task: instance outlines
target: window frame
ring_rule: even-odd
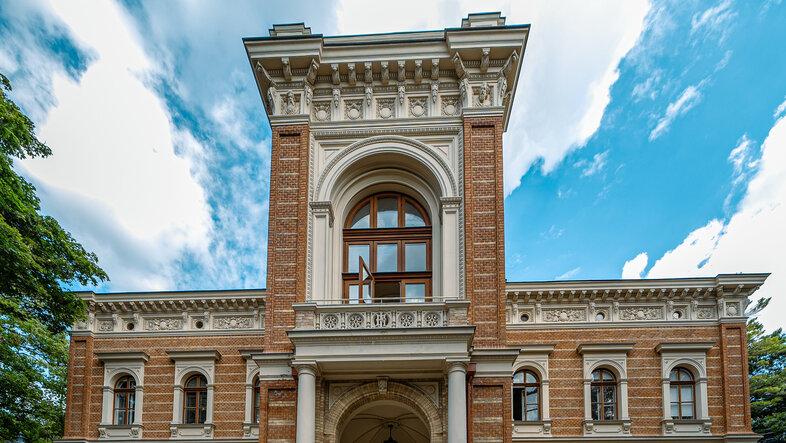
[[[617,378],[613,371],[604,367],[597,367],[591,372],[590,393],[590,408],[592,416],[592,420],[597,421],[615,421],[619,419],[619,387]],[[604,388],[611,386],[614,388],[614,402],[606,402],[605,397]],[[605,408],[609,405],[613,407],[614,415],[612,418],[605,418]],[[598,402],[592,400],[593,396],[592,393],[594,389],[599,389]],[[594,417],[595,411],[594,406],[600,404],[600,417]],[[605,373],[609,374],[612,380],[604,380],[603,375]],[[600,380],[596,381],[594,376],[598,372]]]
[[[207,416],[208,392],[207,386],[208,382],[207,377],[200,373],[196,373],[188,376],[183,385],[182,421],[183,424],[192,425],[202,425],[206,424],[208,420]],[[187,399],[190,392],[196,392],[196,407],[187,407]],[[193,423],[189,423],[186,419],[186,411],[194,408],[195,415],[194,416],[195,421]],[[188,384],[194,378],[200,379],[204,381],[203,385],[195,387],[189,387]],[[205,420],[200,423],[200,410],[204,410],[205,414]],[[203,406],[200,406],[200,398],[204,398]]]
[[[353,245],[367,245],[369,249],[368,266],[374,276],[374,283],[400,282],[399,297],[394,302],[405,302],[406,297],[405,288],[407,283],[426,283],[424,302],[431,301],[431,293],[433,274],[432,251],[432,234],[433,230],[428,212],[417,200],[405,194],[392,192],[382,192],[367,197],[358,202],[349,213],[344,221],[342,255],[342,300],[349,301],[349,287],[357,284],[358,272],[349,272],[349,247]],[[398,227],[392,228],[377,228],[377,203],[380,198],[390,198],[397,197]],[[397,244],[396,272],[377,272],[378,261],[377,246],[384,244]],[[425,243],[425,271],[406,271],[406,245],[413,243]],[[404,227],[406,216],[406,203],[412,204],[419,212],[426,226],[412,227]],[[369,206],[369,228],[350,228],[353,217],[368,204]],[[372,297],[370,302],[384,302],[386,298]],[[357,303],[368,303],[363,298],[359,297]]]
[[[514,381],[517,374],[522,373],[524,382],[520,383],[512,382],[512,400],[515,405],[516,399],[515,394],[517,389],[524,389],[524,394],[521,400],[521,418],[517,420],[514,416],[512,421],[527,422],[538,422],[542,420],[543,398],[543,391],[541,378],[536,371],[528,368],[523,368],[516,371],[513,376]],[[537,403],[538,417],[534,420],[529,420],[527,417],[527,412],[526,389],[529,387],[536,387],[538,396]],[[536,382],[532,383],[528,383],[525,376],[529,373],[535,378]]]
[[[118,378],[114,385],[113,391],[112,416],[112,425],[130,425],[134,423],[134,419],[136,404],[136,381],[133,376],[126,374]],[[117,396],[122,393],[126,393],[125,408],[117,408]],[[117,411],[121,410],[125,411],[123,415],[125,419],[123,423],[117,423]],[[126,379],[129,387],[123,388],[119,388],[118,385]],[[129,405],[133,396],[134,406],[129,406]]]
[[[695,420],[697,415],[696,410],[696,381],[692,372],[688,369],[681,366],[673,367],[669,374],[669,388],[676,386],[677,388],[677,397],[676,401],[670,394],[669,410],[671,411],[671,406],[677,404],[679,417],[670,416],[674,420]],[[682,386],[690,386],[691,390],[691,401],[682,401]],[[682,411],[684,405],[690,404],[691,406],[692,413],[690,417],[684,417]],[[679,375],[682,371],[687,374],[690,380],[688,381],[681,381]],[[677,371],[677,380],[671,380],[671,373]]]
[[[261,405],[261,379],[257,376],[254,380],[252,387],[252,398],[253,396],[252,405],[252,419],[251,423],[257,425],[259,424],[259,420]]]

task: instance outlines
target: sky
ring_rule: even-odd
[[[50,158],[17,161],[14,167],[37,187],[44,212],[55,217],[76,239],[96,254],[111,280],[94,291],[265,288],[270,152],[270,130],[241,39],[266,35],[273,23],[305,22],[316,33],[331,35],[455,28],[469,12],[501,11],[509,24],[529,23],[532,27],[504,147],[506,273],[508,281],[714,276],[719,273],[772,272],[755,297],[774,297],[760,318],[769,330],[786,326],[786,80],[786,1],[642,1],[527,0],[474,2],[463,0],[372,2],[353,0],[311,1],[143,1],[9,0],[0,3],[0,69],[13,83],[12,97],[37,124],[37,133],[55,152]]]

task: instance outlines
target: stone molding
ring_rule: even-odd
[[[98,427],[99,439],[142,439],[142,422],[144,382],[144,371],[145,365],[149,359],[149,354],[142,352],[96,352],[95,357],[104,364],[104,372],[102,395],[101,421]],[[114,388],[118,380],[125,375],[132,376],[136,384],[134,396],[134,418],[133,423],[126,425],[115,425],[113,416],[114,406]]]

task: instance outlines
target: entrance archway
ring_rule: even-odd
[[[388,438],[388,425],[393,424],[394,438],[400,443],[418,443],[425,442],[440,443],[444,441],[444,432],[440,410],[430,397],[418,388],[403,383],[380,381],[360,385],[344,393],[333,403],[325,417],[325,443],[339,443],[350,442],[354,443],[381,442]],[[406,427],[410,435],[405,435],[403,431]],[[385,430],[382,434],[375,432],[381,429]]]
[[[430,442],[428,427],[423,421],[412,409],[401,403],[382,400],[364,405],[356,410],[345,424],[340,432],[340,443],[381,443],[391,436],[399,443],[426,443]]]

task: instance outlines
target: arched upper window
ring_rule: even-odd
[[[207,402],[207,381],[205,377],[199,373],[188,378],[185,384],[184,389],[183,418],[183,423],[188,424],[203,424],[206,422]]]
[[[253,389],[252,394],[253,392],[253,423],[258,424],[259,422],[260,407],[261,385],[260,379],[257,377],[254,382]]]
[[[136,383],[133,377],[129,376],[122,376],[116,383],[114,389],[114,402],[113,423],[117,425],[126,425],[134,423],[135,396]]]
[[[380,301],[385,302],[424,302],[431,298],[431,224],[427,213],[417,201],[405,195],[394,193],[382,193],[368,197],[357,204],[350,212],[345,222],[343,234],[344,238],[343,265],[344,298],[353,303]]]
[[[513,421],[540,421],[541,387],[539,378],[532,370],[522,370],[515,373],[513,379]]]
[[[593,420],[617,420],[617,383],[616,378],[612,372],[607,369],[601,368],[593,371],[592,376],[590,396],[591,396],[591,411]]]
[[[691,372],[682,367],[678,367],[671,370],[669,378],[670,388],[670,408],[672,419],[695,419],[695,382]]]

